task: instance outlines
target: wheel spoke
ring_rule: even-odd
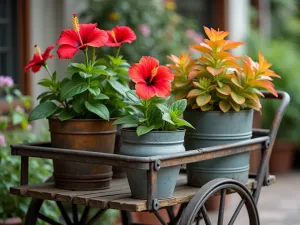
[[[170,221],[174,220],[175,218],[174,211],[173,210],[173,206],[168,207],[166,208]]]
[[[96,223],[97,219],[106,211],[104,209],[100,209],[89,221],[87,224],[88,225],[92,225],[95,221]]]
[[[205,206],[204,205],[201,207],[201,211],[206,225],[212,225],[210,219],[209,219],[207,211]]]
[[[246,200],[242,199],[239,204],[233,215],[228,224],[229,225],[233,225],[235,221],[238,216],[238,215],[240,212],[245,202],[245,201]]]
[[[202,218],[201,213],[201,211],[199,211],[196,219],[197,224],[195,225],[200,225],[200,222]]]
[[[86,206],[80,220],[79,224],[80,224],[84,225],[86,222],[88,218],[89,210],[90,212],[90,207],[88,206]]]
[[[72,225],[72,223],[66,211],[63,206],[64,205],[60,202],[56,201],[56,203],[60,211],[63,218],[67,225]]]
[[[159,211],[154,210],[156,211],[153,211],[154,214],[161,223],[163,225],[167,225],[167,224],[158,212]]]
[[[72,204],[72,210],[73,218],[73,222],[74,224],[78,224],[78,212],[77,205],[76,204]]]
[[[49,224],[54,225],[61,225],[61,224],[44,215],[40,213],[38,213],[38,218]]]
[[[177,223],[181,217],[182,213],[183,213],[185,208],[186,208],[187,204],[188,203],[184,203],[180,205],[180,208],[177,214],[175,221],[175,223]]]
[[[220,204],[219,208],[218,221],[218,225],[223,225],[224,211],[225,201],[226,193],[226,189],[222,189],[221,192]]]

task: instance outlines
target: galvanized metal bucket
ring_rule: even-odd
[[[147,134],[138,137],[135,129],[123,128],[121,131],[121,137],[123,142],[120,151],[121,154],[131,156],[138,156],[145,157],[149,156],[166,155],[172,154],[181,153],[185,151],[184,144],[183,146],[184,140],[185,130],[169,131],[153,131]],[[175,188],[178,175],[180,170],[180,166],[175,166],[159,169],[157,177],[157,198],[165,198],[172,197]],[[142,199],[147,199],[147,172],[145,171],[133,169],[125,169],[133,198]]]
[[[108,121],[97,119],[72,120],[62,121],[53,118],[48,120],[51,134],[51,147],[98,152],[110,153],[114,153],[115,138],[117,130],[115,125],[112,125],[113,121]],[[104,189],[109,188],[112,175],[112,168],[113,167],[86,163],[74,162],[63,160],[53,160],[54,172],[54,178],[56,187],[64,189],[77,190],[85,190]]]
[[[204,112],[196,110],[186,110],[183,117],[197,129],[193,130],[188,128],[185,139],[185,146],[187,150],[193,150],[206,147],[227,144],[250,139],[252,135],[253,110],[243,110],[239,112],[230,112],[224,113],[217,111],[212,111]],[[248,179],[249,169],[249,152],[213,159],[190,164],[187,165],[188,181],[189,184],[195,186],[201,186],[213,179],[218,178],[230,178],[238,181],[242,183],[246,183]]]

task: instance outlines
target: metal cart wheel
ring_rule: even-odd
[[[235,222],[243,206],[245,205],[247,210],[249,221],[249,225],[260,225],[259,217],[256,205],[251,195],[245,186],[236,181],[229,179],[224,178],[220,178],[211,181],[204,185],[196,194],[192,199],[186,208],[180,220],[179,225],[200,225],[198,224],[212,225],[213,224],[210,218],[206,209],[205,204],[209,198],[217,194],[221,195],[220,196],[220,202],[218,215],[217,220],[217,225],[224,225],[225,199],[226,194],[235,192],[239,195],[240,201],[236,209],[233,214],[230,218],[228,225],[232,225],[236,223]]]
[[[32,200],[28,209],[25,221],[25,225],[34,225],[38,224],[38,221],[53,225],[86,225],[99,224],[99,218],[106,210],[100,209],[92,215],[90,207],[86,206],[82,212],[80,212],[75,204],[70,205],[71,210],[67,210],[64,205],[60,202],[56,202],[57,205],[60,212],[59,219],[61,220],[57,221],[45,215],[41,212],[42,204],[46,201],[39,199],[32,199]]]

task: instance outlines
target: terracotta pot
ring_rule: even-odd
[[[294,155],[296,150],[296,146],[294,142],[287,140],[279,140],[275,142],[275,143],[271,157],[269,167],[270,165],[270,173],[276,174],[285,173],[289,172],[292,168]]]
[[[22,221],[21,218],[17,217],[13,217],[11,218],[7,218],[4,222],[1,218],[0,221],[0,225],[22,225]]]
[[[117,132],[116,126],[112,124],[114,120],[108,121],[97,119],[73,120],[61,121],[57,119],[49,119],[49,124],[51,135],[51,139],[52,147],[88,151],[109,153],[113,153],[114,149],[116,132]],[[89,190],[109,188],[112,175],[112,170],[111,166],[104,166],[100,165],[76,162],[57,160],[53,160],[54,170],[54,178],[56,187],[64,189],[77,190]]]

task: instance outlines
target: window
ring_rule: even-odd
[[[0,0],[0,75],[7,75],[12,76],[16,84],[19,84],[19,74],[20,70],[19,61],[19,55],[18,48],[19,50],[18,35],[18,24],[17,19],[18,21],[17,8],[17,0]]]

